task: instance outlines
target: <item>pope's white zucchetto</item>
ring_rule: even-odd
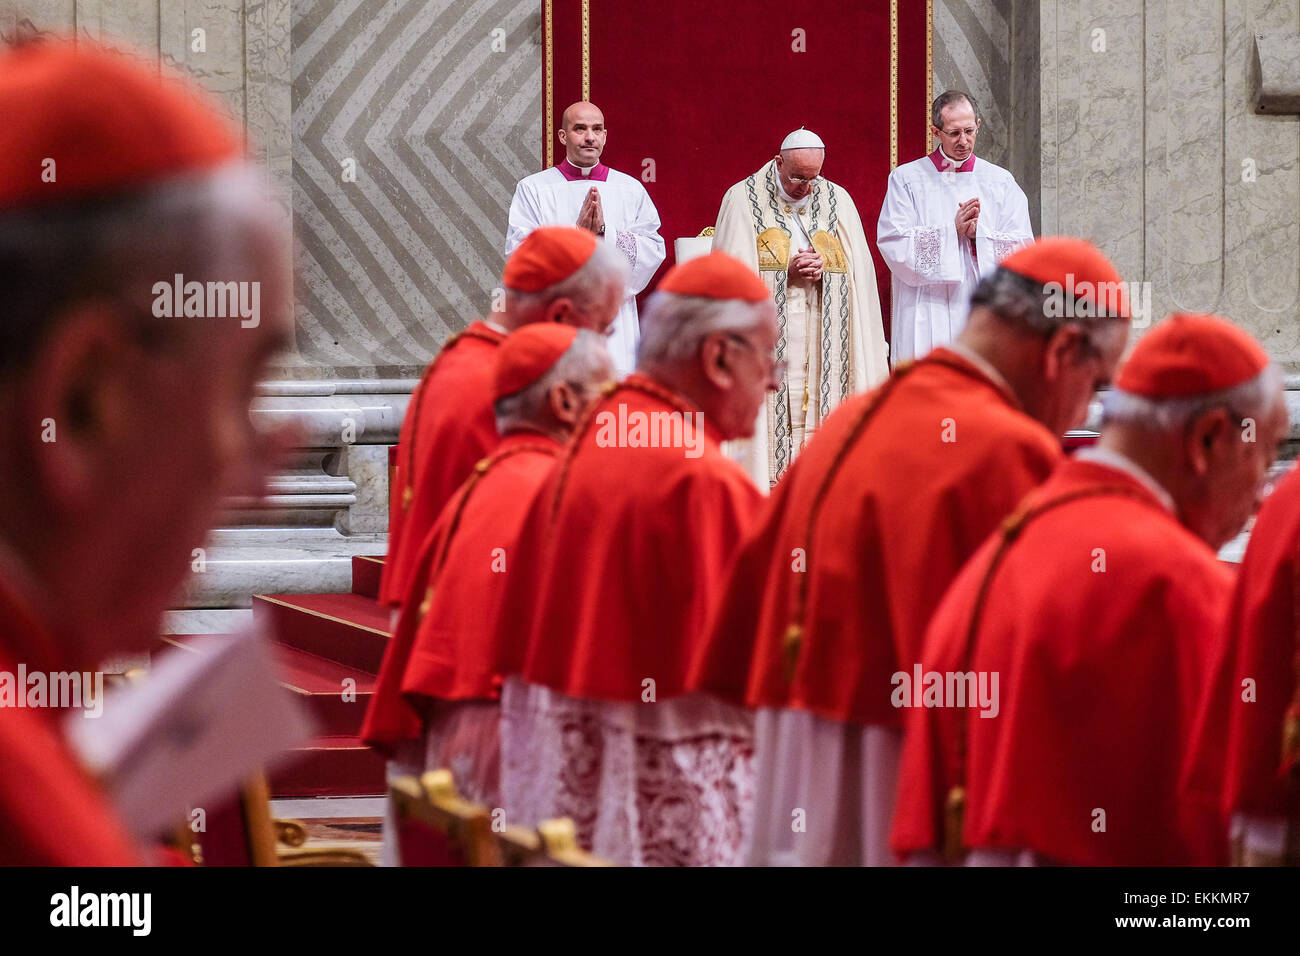
[[[781,145],[781,151],[796,149],[812,148],[825,149],[824,143],[818,135],[802,127],[790,133],[783,141]]]

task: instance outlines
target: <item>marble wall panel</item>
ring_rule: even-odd
[[[1011,78],[1010,61],[1013,0],[933,0],[933,45],[934,91],[936,95],[946,89],[964,89],[975,97],[981,108],[982,124],[977,145],[977,154],[996,164],[1006,166],[1010,160]]]
[[[953,87],[969,91],[979,102],[983,119],[976,153],[984,159],[1010,169],[1026,194],[1036,231],[1040,220],[1040,180],[1039,53],[1040,47],[1039,0],[933,0],[933,87],[936,94]]]
[[[1126,278],[1149,283],[1153,320],[1175,310],[1214,311],[1230,317],[1259,337],[1288,372],[1300,371],[1300,117],[1255,115],[1249,102],[1248,67],[1256,34],[1300,33],[1300,0],[1204,0],[1195,4],[1164,0],[1042,0],[1039,7],[1042,231],[1072,233],[1093,239],[1113,258]]]
[[[298,344],[304,360],[340,374],[414,374],[447,337],[487,310],[501,271],[507,210],[517,179],[540,168],[540,4],[523,0],[341,0],[334,2],[296,1],[292,9],[293,172],[295,228],[302,250],[297,295]]]

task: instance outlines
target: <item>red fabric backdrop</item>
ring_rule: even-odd
[[[889,274],[874,247],[875,229],[890,169],[891,63],[890,3],[886,0],[825,0],[803,7],[779,0],[703,4],[698,0],[656,0],[644,3],[591,0],[589,10],[590,99],[603,110],[610,131],[603,161],[629,175],[642,176],[646,160],[654,161],[654,179],[645,184],[660,213],[671,266],[673,241],[714,223],[724,191],[771,159],[788,131],[805,125],[828,143],[823,175],[848,189],[858,207],[875,259],[884,312],[888,323]],[[910,161],[927,152],[927,3],[923,0],[898,0],[898,163]],[[582,0],[543,0],[544,49],[549,39],[552,116],[544,135],[554,144],[554,161],[564,156],[554,137],[563,108],[582,97]],[[796,30],[802,30],[805,52],[795,52]]]

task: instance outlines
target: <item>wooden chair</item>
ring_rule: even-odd
[[[427,771],[422,777],[402,776],[390,781],[389,795],[394,807],[399,856],[403,866],[501,866],[501,859],[491,829],[491,815],[488,808],[463,799],[456,792],[453,776],[449,769]]]
[[[601,867],[614,865],[582,850],[577,840],[576,827],[572,819],[565,817],[540,822],[536,830],[508,826],[504,832],[496,834],[505,865],[537,867]]]
[[[181,824],[176,831],[178,848],[201,865],[213,866],[364,867],[374,865],[364,853],[355,849],[335,847],[306,847],[307,831],[301,822],[293,820],[274,820],[271,814],[269,789],[265,776],[259,773],[242,785],[234,799],[206,814],[204,832],[192,833],[188,825]]]
[[[395,808],[400,857],[404,866],[601,866],[610,865],[583,851],[578,844],[574,822],[566,818],[542,822],[536,829],[517,826],[494,827],[490,809],[459,797],[451,770],[443,769],[426,772],[422,777],[404,776],[390,782],[390,796]]]

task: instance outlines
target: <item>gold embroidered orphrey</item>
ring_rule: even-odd
[[[758,267],[760,271],[784,271],[788,268],[790,244],[790,235],[782,229],[774,226],[761,231],[757,237]]]
[[[810,236],[813,247],[821,256],[823,260],[823,268],[825,272],[846,274],[848,270],[847,259],[839,239],[825,230],[817,230]]]

